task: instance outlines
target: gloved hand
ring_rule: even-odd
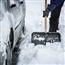
[[[49,10],[47,8],[44,12],[43,10],[43,17],[47,16],[47,18],[49,14]]]

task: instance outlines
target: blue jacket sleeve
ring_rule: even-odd
[[[48,9],[49,11],[53,11],[56,7],[61,5],[64,1],[65,0],[51,0],[49,6],[48,4]]]

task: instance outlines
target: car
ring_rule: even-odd
[[[26,12],[25,8],[26,10],[25,4],[25,0],[0,0],[0,65],[11,65],[12,59],[12,52],[14,48],[16,45],[17,41],[21,38],[22,39],[23,38],[22,35],[23,33],[25,36],[25,10]]]

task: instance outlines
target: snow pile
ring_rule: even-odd
[[[65,32],[65,26],[61,25],[64,22],[65,23],[64,21],[63,14],[65,14],[63,13],[64,7],[63,7],[63,10],[61,11],[60,22],[59,23],[61,22],[61,24],[59,24],[59,28],[61,29],[59,31],[61,33],[62,42],[61,43],[47,43],[46,46],[43,45],[37,45],[37,46],[34,46],[34,44],[33,43],[30,43],[30,37],[25,40],[24,40],[24,43],[22,44],[22,41],[20,46],[21,52],[20,52],[19,59],[18,59],[18,64],[17,65],[45,65],[46,64],[47,65],[51,64],[51,65],[57,65],[57,64],[62,65],[65,64],[64,57],[65,57],[64,47],[65,47],[64,44],[65,44],[65,38],[64,38],[65,37],[65,33],[64,32]],[[44,23],[42,22],[42,20],[45,21],[42,19],[43,4],[44,0],[38,0],[38,1],[35,0],[35,1],[34,0],[32,1],[32,0],[29,1],[29,0],[26,0],[26,11],[27,13],[26,13],[26,28],[27,28],[28,32],[31,35],[32,32],[34,32],[34,31],[36,32],[39,31],[39,32],[44,31]],[[63,22],[61,22],[62,20]],[[65,6],[65,5],[64,6]],[[26,41],[27,40],[27,41]]]
[[[35,58],[33,58],[33,61],[32,59],[31,64],[37,64],[37,63],[40,64],[63,64],[64,63],[63,56],[64,58],[64,53],[56,51],[54,51],[49,48],[47,48],[43,47],[43,48],[38,49],[38,52]],[[36,62],[35,61],[34,59],[36,59]]]
[[[57,43],[56,44],[53,44],[52,45],[48,43],[47,46],[43,46],[43,45],[37,45],[37,46],[34,46],[34,44],[32,43],[31,44],[28,43],[28,44],[24,44],[23,46],[22,45],[20,49],[21,49],[20,55],[19,55],[19,60],[18,61],[19,61],[17,65],[21,65],[22,64],[22,65],[31,65],[31,64],[64,64],[64,52],[63,52],[60,50],[62,48],[58,47],[58,44]],[[54,46],[54,47],[53,47]],[[52,47],[53,47],[53,48]]]
[[[18,65],[21,65],[21,61],[22,63],[23,64],[28,64],[31,60],[33,57],[35,53],[34,49],[33,51],[34,45],[33,44],[31,45],[25,44],[23,47],[23,51],[22,49],[19,57],[20,58],[21,58],[19,61]],[[28,53],[28,51],[29,51],[29,52]]]
[[[64,39],[65,35],[65,18],[64,17],[65,13],[64,9],[65,11],[65,1],[61,11],[59,22],[59,30],[60,28],[59,32],[61,33],[61,47],[64,48],[64,52],[65,50],[65,37]]]

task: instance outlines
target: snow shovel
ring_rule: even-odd
[[[40,44],[46,45],[46,42],[54,43],[55,42],[61,42],[61,37],[60,33],[56,32],[47,32],[47,16],[45,16],[45,32],[33,32],[31,36],[31,42],[35,44],[35,45]],[[47,0],[45,0],[45,11],[47,7]]]

